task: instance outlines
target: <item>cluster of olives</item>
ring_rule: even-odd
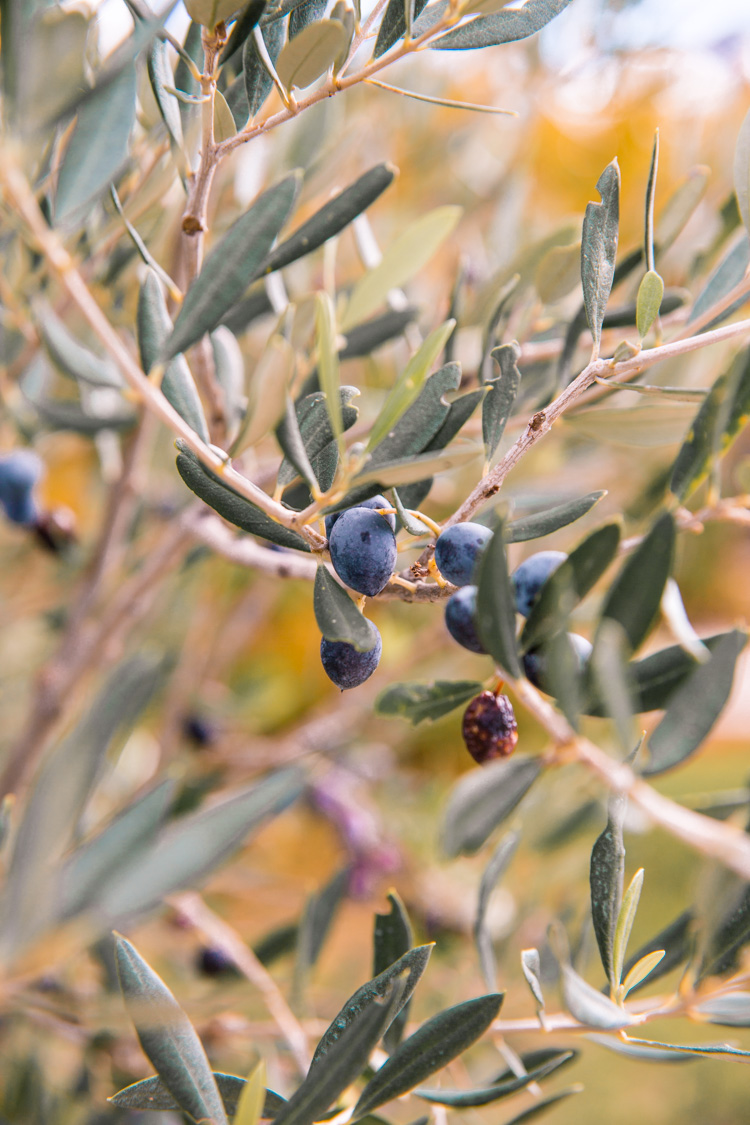
[[[395,516],[390,513],[382,516],[378,510],[392,507],[384,496],[376,495],[361,504],[326,516],[325,525],[332,567],[347,587],[363,595],[375,596],[386,586],[395,568],[397,557]],[[346,642],[321,639],[321,660],[328,677],[343,690],[358,686],[370,677],[378,666],[382,651],[381,636],[375,625],[369,622],[373,642],[371,649],[361,652]]]
[[[447,528],[438,538],[435,550],[435,562],[443,577],[460,588],[447,602],[445,613],[446,626],[452,637],[465,648],[476,653],[486,653],[477,629],[477,586],[472,584],[480,557],[492,535],[491,531],[482,525],[466,521]],[[517,743],[517,729],[512,706],[506,696],[487,691],[473,699],[464,714],[463,733],[467,747],[475,760],[481,763],[510,754]],[[568,556],[558,551],[542,551],[531,556],[518,566],[511,576],[517,613],[527,618],[545,582]],[[523,658],[524,673],[535,686],[543,688],[547,677],[543,650],[536,649],[526,653]],[[582,667],[591,653],[591,644],[578,634],[568,634]]]

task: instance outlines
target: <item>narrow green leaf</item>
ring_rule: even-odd
[[[571,634],[563,630],[553,633],[537,650],[543,663],[544,670],[542,675],[543,689],[554,697],[573,730],[578,731],[583,698],[583,664],[586,658],[571,638]]]
[[[301,1085],[275,1118],[274,1125],[309,1125],[318,1120],[335,1100],[366,1068],[371,1053],[401,1005],[404,989],[404,981],[393,978],[389,983],[384,997],[375,997],[357,1012],[326,1052],[324,1066],[313,1061],[307,1076]]]
[[[54,919],[59,909],[59,869],[55,866],[74,836],[82,813],[100,773],[109,748],[118,731],[129,731],[159,685],[161,661],[138,655],[121,663],[108,679],[74,729],[44,760],[28,799],[17,833],[3,895],[3,924],[0,944],[12,954]]]
[[[628,652],[627,638],[619,622],[605,618],[597,631],[594,647],[589,660],[590,673],[599,698],[603,700],[605,712],[612,719],[621,750],[626,755],[632,751],[638,740],[638,736],[634,719],[634,694],[627,662]]]
[[[134,801],[95,836],[77,848],[66,862],[60,875],[61,896],[60,907],[62,917],[68,918],[95,905],[98,893],[105,884],[115,876],[116,871],[131,862],[137,853],[149,848],[161,826],[174,797],[175,783],[168,779]]]
[[[506,528],[506,543],[523,542],[543,537],[582,518],[607,494],[607,490],[600,490],[534,514],[509,522]]]
[[[321,390],[326,396],[325,400],[334,437],[339,440],[343,432],[343,422],[339,389],[340,380],[338,358],[336,347],[336,336],[335,313],[332,300],[327,293],[320,292],[315,295],[316,309],[316,330],[318,361],[318,371]]]
[[[437,681],[427,684],[410,682],[393,685],[382,692],[375,701],[375,714],[391,716],[401,716],[411,721],[414,726],[424,720],[437,720],[473,698],[482,690],[482,683],[475,681]]]
[[[165,342],[173,329],[161,283],[153,271],[149,271],[139,291],[137,314],[138,340],[141,364],[147,374],[158,360]],[[203,441],[209,442],[209,432],[202,405],[192,374],[184,357],[178,355],[168,365],[161,380],[161,391],[177,412]]]
[[[257,26],[246,40],[243,49],[243,72],[250,117],[254,117],[262,107],[273,88],[274,83],[259,55],[255,41],[255,36],[258,32]],[[284,44],[286,36],[286,23],[280,19],[270,22],[263,18],[260,22],[262,38],[271,61],[275,63]]]
[[[622,973],[627,947],[638,906],[642,889],[644,873],[642,867],[635,874],[623,896],[614,935],[612,951],[612,969],[614,978],[619,985],[622,979]]]
[[[517,365],[521,352],[519,345],[514,341],[495,348],[491,354],[501,372],[496,378],[487,380],[489,388],[482,405],[482,429],[487,463],[491,460],[498,447],[514,405],[519,387],[521,375]]]
[[[674,465],[670,486],[671,491],[683,503],[692,491],[707,475],[716,457],[725,451],[745,423],[750,412],[750,348],[739,353],[728,370],[717,379],[694,419]]]
[[[127,940],[118,935],[115,942],[116,962],[121,989],[144,1051],[164,1084],[182,1109],[197,1120],[207,1119],[219,1125],[228,1125],[221,1097],[203,1047],[192,1025],[169,989]]]
[[[417,1096],[431,1103],[443,1105],[453,1109],[476,1108],[491,1104],[546,1078],[552,1073],[572,1060],[575,1056],[574,1051],[559,1052],[554,1058],[530,1070],[525,1074],[502,1081],[497,1081],[489,1087],[466,1091],[437,1089],[431,1090],[420,1088],[414,1091]]]
[[[110,387],[118,389],[123,388],[123,381],[118,368],[108,360],[100,358],[78,343],[65,326],[48,307],[39,311],[37,319],[42,340],[52,361],[68,377],[96,386]]]
[[[336,916],[349,888],[350,878],[350,868],[346,867],[336,873],[320,891],[309,896],[297,932],[295,971],[293,990],[297,996],[301,995],[308,973],[316,964]]]
[[[552,574],[542,588],[525,624],[521,636],[521,644],[525,652],[544,642],[546,638],[565,628],[570,613],[602,576],[617,553],[620,539],[620,525],[613,522],[602,526],[587,536]]]
[[[373,978],[379,976],[412,948],[413,934],[411,925],[405,906],[395,891],[390,891],[387,896],[390,909],[387,914],[375,913],[373,940]]]
[[[695,665],[693,672],[670,698],[667,712],[649,738],[650,760],[642,772],[646,776],[653,776],[684,762],[700,747],[721,713],[730,695],[736,663],[747,641],[747,634],[742,630],[735,630],[726,635],[713,651],[707,663]]]
[[[309,547],[305,540],[295,532],[281,526],[247,500],[206,470],[194,455],[185,446],[176,459],[177,469],[185,484],[202,500],[225,519],[242,530],[282,546],[309,552]]]
[[[694,303],[687,320],[687,325],[701,317],[721,300],[741,282],[750,263],[750,244],[747,234],[743,231],[739,238],[730,248],[709,276]],[[704,332],[725,317],[721,314],[704,327]],[[724,315],[728,316],[734,310],[730,307]]]
[[[521,965],[524,976],[536,1003],[538,1012],[543,1012],[546,1007],[541,984],[541,961],[538,949],[534,948],[529,948],[521,951]]]
[[[659,130],[657,127],[655,133],[645,201],[644,238],[644,257],[649,273],[655,272],[654,247],[654,210],[659,156]],[[641,336],[646,334],[638,329]]]
[[[450,858],[463,854],[472,854],[479,850],[494,830],[508,818],[537,779],[543,767],[543,760],[539,757],[517,754],[508,759],[493,761],[479,769],[472,770],[461,778],[451,792],[444,815],[441,833],[441,843],[444,853]]]
[[[158,1076],[154,1076],[129,1085],[107,1100],[119,1108],[159,1111],[179,1109],[179,1105]],[[240,1096],[245,1085],[245,1079],[220,1072],[212,1072],[221,1096],[227,1116],[232,1117],[236,1111]],[[271,1090],[266,1090],[262,1116],[269,1118],[275,1116],[283,1105],[285,1099]]]
[[[374,630],[370,623],[361,613],[354,602],[341,585],[334,578],[322,563],[317,569],[315,580],[313,601],[316,620],[322,635],[330,640],[347,642],[360,652],[371,651],[374,641]]]
[[[357,486],[377,484],[380,490],[395,486],[400,487],[423,479],[428,476],[465,466],[476,459],[483,447],[473,444],[457,445],[446,451],[439,450],[376,465],[371,469],[367,466],[354,478],[352,483]]]
[[[454,321],[447,321],[429,335],[412,357],[394,384],[372,428],[368,441],[368,450],[375,450],[418,396],[427,376],[428,371],[442,350],[455,325]]]
[[[634,708],[638,713],[664,708],[673,694],[693,672],[698,662],[680,645],[674,645],[659,651],[641,660],[628,664],[628,674],[632,688]],[[600,717],[607,714],[602,702],[596,698],[586,704],[585,713]],[[702,639],[702,643],[712,652],[724,638],[733,634],[725,633]]]
[[[406,35],[406,17],[404,0],[389,0],[385,12],[381,21],[372,57],[376,59],[387,52],[393,46]],[[416,21],[429,0],[412,0],[413,4],[412,17]]]
[[[637,330],[641,338],[645,337],[658,315],[664,293],[664,282],[660,275],[654,270],[649,270],[644,276],[639,287],[636,304],[636,322]]]
[[[528,0],[521,8],[503,9],[492,15],[477,18],[436,39],[431,45],[434,49],[447,50],[464,50],[504,44],[521,40],[535,34],[566,8],[570,0]]]
[[[321,490],[329,487],[333,480],[328,480],[320,459],[330,450],[334,455],[334,471],[338,461],[335,440],[325,395],[321,392],[316,392],[298,401],[295,407],[301,436],[311,465],[320,483]],[[350,404],[351,399],[360,393],[357,387],[343,386],[338,391],[343,431],[349,430],[358,419],[358,409]],[[278,483],[283,486],[294,480],[298,475],[291,462],[285,459],[282,463],[278,475]]]
[[[517,849],[520,839],[519,832],[509,832],[501,840],[495,849],[482,875],[480,883],[473,933],[486,986],[490,990],[496,987],[497,970],[491,934],[487,922],[487,912],[492,894],[508,867]]]
[[[478,569],[477,618],[477,627],[482,643],[501,668],[515,678],[522,674],[516,645],[515,628],[515,600],[509,576],[503,536],[503,525],[501,521],[481,557]]]
[[[459,1004],[440,1013],[424,1024],[405,1041],[367,1083],[354,1109],[352,1119],[356,1121],[385,1103],[411,1090],[425,1078],[444,1066],[463,1052],[486,1031],[499,1012],[505,994],[492,994]]]
[[[55,222],[63,224],[77,216],[103,192],[115,177],[127,158],[129,136],[135,120],[136,104],[136,72],[134,67],[125,67],[119,75],[93,94],[79,109],[77,122],[64,154],[58,177],[54,211]]]
[[[738,208],[746,229],[750,232],[750,110],[742,123],[736,144],[733,169],[734,175],[734,185]]]
[[[569,1012],[584,1026],[609,1030],[624,1028],[633,1022],[632,1016],[624,1009],[618,1006],[587,982],[568,964],[563,964],[561,968],[562,976],[562,988],[565,1004]]]
[[[294,467],[310,488],[314,495],[319,492],[319,485],[309,459],[301,433],[293,399],[287,394],[284,415],[275,431],[277,439],[286,458]]]
[[[240,846],[249,833],[259,828],[268,818],[279,815],[304,792],[305,776],[300,770],[289,768],[272,774],[255,785],[235,793],[227,799],[179,819],[163,832],[146,858],[138,856],[105,888],[99,898],[98,911],[113,924],[157,907],[167,895],[203,879]]]
[[[626,805],[626,799],[621,797],[611,800],[607,826],[593,845],[590,862],[590,888],[592,920],[603,967],[613,990],[619,982],[615,979],[613,959],[614,935],[622,899],[625,856],[622,828]]]
[[[172,333],[164,347],[162,358],[166,360],[184,351],[219,324],[228,307],[239,299],[253,278],[257,268],[266,256],[274,239],[290,213],[297,195],[301,174],[296,171],[259,196],[250,209],[233,224],[208,255],[200,272],[187,291]]]
[[[415,536],[432,535],[431,529],[424,523],[410,514],[410,510],[405,508],[396,489],[392,488],[391,493],[398,520],[405,530],[411,535]]]
[[[391,1022],[402,1008],[408,1002],[426,967],[433,948],[431,944],[416,947],[403,954],[398,960],[354,992],[331,1023],[323,1035],[315,1050],[311,1066],[311,1070],[319,1064],[365,1008],[372,1005],[375,1000],[383,1000],[387,995],[392,982],[406,974],[405,986],[401,994],[398,1008],[391,1014]]]
[[[235,1113],[231,1125],[257,1125],[264,1111],[266,1069],[265,1062],[261,1059],[253,1068],[248,1076],[239,1099]]]
[[[387,896],[390,908],[389,914],[375,913],[373,940],[373,977],[377,977],[411,949],[413,942],[413,932],[405,906],[397,894],[391,890]],[[385,1033],[384,1043],[388,1052],[392,1052],[399,1046],[407,1020],[410,1003],[408,999]]]
[[[622,626],[630,652],[635,651],[645,639],[658,616],[662,594],[673,564],[676,536],[674,519],[670,513],[664,513],[654,524],[645,539],[627,560],[607,593],[599,621],[614,620]]]
[[[603,319],[613,282],[619,230],[619,199],[620,177],[619,167],[616,158],[608,165],[597,182],[597,189],[601,197],[601,203],[588,203],[583,223],[581,254],[581,267],[584,301],[588,323],[594,340],[595,350],[598,355]]]
[[[377,464],[390,462],[425,450],[438,432],[449,415],[450,406],[443,397],[459,388],[461,377],[461,367],[455,363],[449,363],[427,377],[415,400],[405,409],[393,426],[372,450],[367,466],[368,470]]]
[[[230,59],[234,54],[240,50],[263,15],[267,6],[267,0],[251,0],[245,7],[235,22],[228,40],[220,55],[219,64],[222,65]]]
[[[345,45],[348,37],[344,26],[340,21],[332,19],[322,19],[305,27],[285,44],[280,53],[276,62],[276,71],[287,90],[293,87],[305,88],[322,76],[330,68]]]
[[[633,967],[625,976],[622,986],[623,997],[627,996],[629,991],[644,981],[651,973],[665,956],[665,950],[657,950],[648,954],[637,962]]]
[[[345,333],[356,324],[367,317],[385,302],[388,292],[395,287],[400,287],[424,267],[446,238],[452,233],[461,215],[461,208],[453,206],[444,206],[427,213],[412,223],[386,250],[379,265],[367,273],[354,288],[341,323],[341,329]]]
[[[181,152],[183,143],[182,121],[178,101],[173,94],[167,92],[167,87],[175,88],[175,79],[169,61],[167,41],[156,38],[148,54],[147,66],[149,78],[156,103],[174,149]]]

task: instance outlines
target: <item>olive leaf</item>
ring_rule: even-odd
[[[482,428],[487,462],[491,460],[499,444],[517,396],[521,376],[517,364],[521,351],[518,342],[514,341],[496,348],[490,353],[501,371],[496,378],[487,380],[488,391],[482,403]]]
[[[581,250],[581,269],[585,308],[588,322],[594,341],[595,352],[598,354],[601,337],[602,324],[614,278],[619,226],[619,204],[620,172],[616,158],[605,169],[596,184],[602,203],[588,203],[584,217]]]
[[[388,914],[375,914],[373,941],[373,976],[377,977],[408,952],[413,944],[413,934],[411,924],[405,907],[398,895],[392,891],[387,894],[390,909]],[[407,1000],[384,1034],[384,1044],[390,1052],[394,1051],[400,1043],[407,1022],[410,1000]]]
[[[544,763],[540,757],[516,754],[508,759],[493,761],[479,769],[471,770],[453,788],[444,814],[441,835],[442,849],[449,858],[462,854],[472,854],[480,849],[494,829],[506,820],[518,805],[541,773]]]
[[[517,649],[515,633],[515,600],[509,576],[503,536],[503,524],[500,522],[480,559],[477,582],[477,629],[483,645],[501,667],[514,677],[522,675]]]
[[[165,1085],[180,1107],[197,1120],[206,1118],[220,1125],[228,1125],[223,1102],[203,1047],[191,1023],[171,992],[159,977],[127,940],[118,935],[115,944],[116,961],[121,990],[136,1027],[141,1046]]]
[[[683,762],[699,748],[721,713],[728,699],[732,686],[736,663],[747,641],[747,634],[742,630],[735,630],[726,635],[713,651],[707,662],[695,665],[693,672],[670,698],[666,714],[650,736],[648,744],[650,753],[649,762],[642,771],[645,776],[654,776]]]
[[[162,359],[167,360],[184,351],[219,324],[230,305],[241,297],[291,211],[299,189],[301,173],[294,172],[262,194],[244,215],[237,219],[208,255],[200,272],[188,289],[171,334],[163,346]]]
[[[477,681],[438,681],[429,684],[413,683],[404,683],[393,685],[382,692],[375,701],[375,714],[391,716],[398,715],[408,719],[415,725],[425,720],[437,720],[473,698],[482,690],[482,684]]]
[[[506,526],[506,543],[522,542],[544,537],[576,521],[585,515],[602,499],[607,495],[607,490],[599,490],[540,512],[508,522]]]
[[[592,920],[603,967],[612,988],[616,988],[619,981],[615,979],[613,956],[615,930],[622,900],[625,856],[622,828],[626,806],[626,798],[620,797],[611,800],[607,826],[595,842],[592,850],[590,864],[590,887]]]
[[[503,9],[492,15],[477,18],[438,38],[430,45],[435,49],[446,50],[458,50],[475,49],[518,41],[535,34],[566,8],[570,0],[528,0],[521,8]]]
[[[427,1077],[459,1055],[486,1031],[499,1012],[505,994],[490,994],[449,1008],[425,1023],[404,1042],[397,1049],[369,1081],[362,1092],[353,1112],[352,1120],[357,1121],[383,1104],[411,1090]]]
[[[346,591],[333,577],[324,565],[320,564],[317,569],[314,586],[313,601],[315,615],[318,626],[323,636],[332,641],[341,641],[351,644],[359,652],[366,652],[372,649],[375,635],[372,625],[362,614]]]

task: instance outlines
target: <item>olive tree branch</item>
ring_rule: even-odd
[[[750,319],[730,324],[702,334],[672,341],[667,344],[644,350],[635,357],[615,363],[611,360],[598,359],[589,363],[552,403],[532,416],[525,430],[490,472],[482,478],[467,498],[443,524],[444,528],[467,520],[489,499],[499,491],[506,477],[522,458],[553,425],[599,377],[607,377],[610,382],[619,376],[625,380],[663,360],[671,359],[711,345],[733,339],[750,332]],[[434,548],[430,545],[423,553],[415,566],[415,573],[421,573]]]
[[[100,308],[56,233],[47,225],[29,185],[10,154],[6,152],[4,161],[0,163],[0,184],[6,197],[16,208],[50,266],[106,351],[116,364],[139,401],[183,440],[199,459],[245,498],[284,527],[300,530],[314,549],[320,549],[326,541],[314,528],[302,526],[298,515],[274,500],[230,465],[227,458],[202,441],[174,409],[157,386],[146,376]]]
[[[263,133],[269,132],[320,102],[361,83],[397,61],[426,47],[431,40],[451,27],[457,20],[449,11],[443,18],[417,38],[402,42],[398,48],[385,54],[381,58],[371,61],[352,74],[344,74],[345,66],[338,75],[330,75],[322,85],[304,98],[295,102],[293,107],[285,107],[257,123],[252,120],[233,137],[229,138],[218,145],[216,151],[219,160],[238,147]],[[354,41],[347,63],[353,58],[355,42],[358,47],[366,36]]]
[[[685,808],[661,794],[635,774],[629,765],[611,758],[589,740],[576,734],[564,716],[525,679],[514,680],[505,677],[519,700],[544,728],[553,741],[554,747],[550,759],[551,764],[581,763],[613,793],[627,796],[651,821],[702,854],[719,861],[745,879],[750,881],[750,837],[739,828]]]
[[[309,581],[314,581],[318,562],[303,553],[292,550],[280,552],[262,546],[250,537],[237,535],[229,525],[203,505],[195,505],[187,509],[181,517],[181,525],[190,535],[230,561],[272,576]],[[419,581],[403,585],[392,580],[377,596],[377,600],[391,600],[396,599],[408,602],[432,602],[446,599],[455,591],[455,587],[448,585],[441,587],[434,583]]]
[[[226,40],[226,33],[221,23],[221,31],[204,27],[202,33],[204,64],[200,82],[204,99],[201,106],[201,148],[199,165],[191,181],[189,194],[182,220],[183,267],[185,275],[182,279],[185,291],[200,271],[204,249],[204,238],[208,223],[207,211],[211,186],[219,161],[214,133],[214,119],[217,63],[220,52]],[[216,377],[212,350],[209,339],[205,336],[192,348],[194,373],[199,388],[208,408],[209,431],[214,442],[221,445],[226,437],[226,406],[224,392]]]

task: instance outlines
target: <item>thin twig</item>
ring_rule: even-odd
[[[6,195],[14,204],[49,263],[100,342],[144,405],[181,438],[204,464],[222,477],[226,482],[277,522],[289,528],[298,529],[314,547],[320,549],[325,540],[312,528],[301,526],[298,515],[283,507],[228,464],[227,460],[201,440],[174,409],[161,392],[148,378],[136,362],[96,302],[67,251],[55,233],[46,223],[28,183],[9,153],[0,165],[0,183]]]

